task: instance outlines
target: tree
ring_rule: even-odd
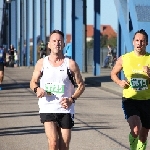
[[[101,48],[106,47],[107,42],[108,40],[108,36],[106,35],[101,35],[100,38],[100,46]]]
[[[108,46],[106,45],[111,45],[113,47],[117,47],[117,37],[110,37],[109,39],[107,35],[101,35],[100,38],[100,47],[103,48]],[[87,42],[87,49],[92,49],[94,45],[94,38],[91,39],[91,40]]]
[[[117,47],[117,37],[112,37],[108,39],[107,44],[108,46],[108,44],[112,46],[113,47]]]

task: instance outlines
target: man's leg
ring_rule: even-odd
[[[67,113],[68,114],[64,114],[60,115],[59,120],[59,125],[60,127],[58,131],[59,135],[59,150],[69,150],[69,146],[71,139],[71,130],[74,125],[74,120],[73,122],[74,116],[73,114]]]
[[[1,85],[4,78],[4,71],[0,71],[0,83]]]
[[[130,117],[129,117],[127,121],[128,121],[131,131],[129,135],[130,150],[136,150],[138,141],[138,137],[140,133],[141,125],[140,117],[135,115],[134,115]]]
[[[59,131],[59,150],[69,150],[69,146],[71,139],[71,129],[64,129],[60,128]]]
[[[107,67],[108,57],[107,55],[104,61],[104,66]]]
[[[4,77],[4,64],[0,64],[0,90],[2,90],[1,84],[2,84]]]
[[[58,150],[58,143],[59,145],[58,140],[58,128],[56,123],[51,121],[52,122],[44,122],[45,132],[48,139],[48,146],[49,150]]]
[[[146,150],[147,140],[149,129],[147,129],[143,127],[142,126],[140,133],[138,142],[137,146],[137,150]]]
[[[133,137],[131,133],[130,132],[129,136],[130,150],[136,150],[138,141],[138,137]]]
[[[105,58],[103,63],[103,67],[107,67],[108,57],[107,55],[106,58]]]

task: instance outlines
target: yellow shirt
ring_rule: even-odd
[[[147,53],[143,56],[139,56],[135,55],[134,51],[131,52],[126,54],[122,56],[123,62],[123,70],[126,80],[130,82],[130,86],[126,88],[124,88],[123,93],[123,97],[127,98],[131,98],[137,100],[146,100],[150,99],[150,80],[147,74],[143,72],[143,66],[150,66],[150,53]]]

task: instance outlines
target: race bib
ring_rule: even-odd
[[[45,90],[47,93],[51,93],[55,95],[62,94],[60,95],[64,94],[64,84],[52,83],[48,83],[46,84],[45,85]]]
[[[130,84],[133,89],[137,91],[145,90],[148,89],[148,80],[147,79],[139,78],[131,78]]]

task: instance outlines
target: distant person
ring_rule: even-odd
[[[67,44],[65,48],[65,52],[64,56],[70,58],[72,58],[72,42],[70,41],[71,42]]]
[[[14,62],[15,66],[18,66],[18,55],[16,50],[15,49],[14,56]]]
[[[51,49],[51,53],[44,58],[39,59],[35,67],[32,78],[30,82],[30,87],[36,94],[39,99],[38,103],[41,122],[44,126],[46,135],[48,139],[49,150],[69,150],[69,146],[71,138],[71,130],[74,125],[75,103],[80,96],[83,92],[85,88],[84,82],[81,75],[79,68],[77,64],[74,60],[64,57],[63,50],[65,44],[64,41],[64,33],[58,30],[53,30],[50,35],[48,44],[48,48]],[[40,86],[37,84],[40,78]],[[74,87],[76,81],[77,88]]]
[[[13,45],[11,44],[8,50],[9,55],[14,56],[14,53],[15,49]]]
[[[5,63],[6,67],[9,67],[9,53],[6,53],[6,59]]]
[[[40,44],[40,51],[44,51],[43,50],[45,51],[46,47],[45,42],[44,44],[43,39]]]
[[[27,65],[26,64],[26,59],[27,47],[25,43],[22,50],[23,56],[23,66]]]
[[[128,123],[130,128],[129,139],[130,150],[146,150],[147,140],[148,134],[150,127],[150,52],[149,54],[146,50],[146,46],[148,45],[148,34],[144,31],[146,30],[141,29],[136,32],[133,37],[133,41],[134,50],[123,55],[119,57],[116,63],[111,72],[111,79],[117,84],[121,87],[123,88],[122,105],[123,111],[125,115],[125,119],[126,119]],[[126,79],[119,79],[118,74],[122,71],[123,71],[125,78]],[[122,134],[119,131],[120,135]]]
[[[1,85],[4,77],[4,65],[6,57],[6,54],[3,47],[1,45],[0,48],[0,90],[2,90],[2,89]]]
[[[11,44],[8,50],[9,56],[9,65],[10,67],[14,67],[14,55],[15,49],[13,45]]]
[[[45,45],[43,41],[41,41],[40,46],[40,58],[42,58],[46,57],[46,52],[47,48],[46,50],[47,45]]]
[[[103,65],[102,67],[105,68],[109,67],[109,64],[111,61],[113,53],[113,49],[111,45],[109,45],[107,46],[108,50],[107,55],[104,60]]]

